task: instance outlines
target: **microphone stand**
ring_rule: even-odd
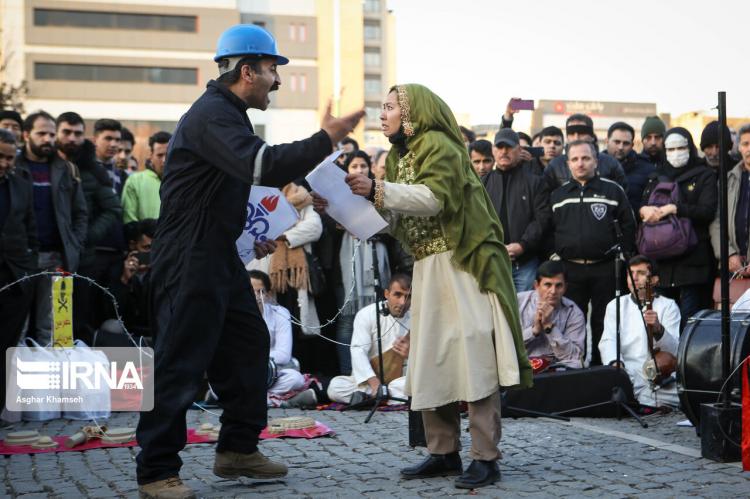
[[[376,243],[376,239],[371,239],[370,242],[372,250],[374,285],[376,298],[375,303],[375,311],[377,338],[379,372],[378,373],[379,385],[374,400],[368,399],[353,405],[349,405],[346,410],[358,409],[373,404],[367,417],[364,422],[369,423],[379,406],[391,400],[407,403],[406,399],[397,398],[392,396],[388,390],[385,380],[382,343],[382,335],[380,318],[381,316],[381,305],[380,298],[382,295],[382,287],[377,255]]]
[[[615,264],[615,305],[616,327],[615,331],[616,335],[616,359],[615,367],[619,375],[622,370],[621,360],[621,263],[624,259],[622,244],[623,235],[617,219],[613,220],[616,237],[616,244],[606,252],[608,254],[615,253],[614,266]],[[586,409],[604,406],[614,404],[617,409],[617,420],[621,419],[621,410],[624,410],[637,420],[643,428],[647,428],[648,426],[627,403],[627,396],[620,386],[613,386],[610,400],[603,402],[566,410],[553,413],[556,415],[560,415]],[[597,346],[592,345],[592,349]]]

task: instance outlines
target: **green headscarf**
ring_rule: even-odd
[[[469,156],[457,123],[448,105],[428,88],[418,84],[396,85],[390,90],[397,93],[401,114],[402,131],[406,138],[405,146],[414,156],[413,166],[416,176],[414,183],[426,185],[443,206],[438,216],[444,233],[453,252],[452,262],[456,267],[469,273],[476,279],[482,292],[493,292],[497,296],[513,335],[520,372],[520,388],[532,387],[532,370],[527,357],[520,324],[518,303],[512,279],[511,262],[503,242],[503,230],[486,190],[471,165]],[[386,180],[395,181],[399,156],[398,147],[392,147],[386,161]]]

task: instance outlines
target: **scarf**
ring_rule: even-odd
[[[493,292],[497,297],[512,332],[520,371],[520,387],[530,387],[532,383],[532,370],[527,357],[521,329],[517,299],[513,284],[511,263],[503,242],[503,230],[487,193],[472,166],[457,123],[448,105],[438,96],[421,84],[397,85],[390,90],[396,92],[401,110],[401,125],[406,138],[406,147],[414,154],[415,184],[425,184],[441,203],[443,207],[438,217],[449,246],[453,251],[452,263],[459,269],[466,271],[475,278],[482,292]],[[386,181],[395,182],[398,166],[399,154],[395,146],[389,153],[386,162]],[[403,241],[403,235],[397,227],[393,234]]]
[[[277,293],[285,293],[289,287],[299,290],[309,290],[309,273],[306,254],[303,247],[291,248],[286,243],[278,244],[275,251],[271,256],[269,266],[269,276],[273,291]],[[290,183],[283,188],[282,192],[287,200],[299,212],[306,207],[312,204],[312,195],[303,187]]]

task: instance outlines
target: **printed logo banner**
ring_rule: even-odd
[[[241,235],[236,242],[239,255],[245,265],[255,257],[254,246],[255,241],[274,240],[287,230],[296,224],[299,218],[297,211],[286,199],[279,189],[265,186],[252,186],[247,206],[247,216],[245,226]]]
[[[78,345],[72,348],[13,347],[6,350],[6,362],[10,367],[6,381],[6,405],[9,410],[27,412],[54,412],[61,411],[88,414],[115,411],[150,411],[154,405],[153,368],[153,352],[152,348],[125,347],[92,348]]]

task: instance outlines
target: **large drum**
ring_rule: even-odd
[[[699,427],[700,415],[700,404],[716,402],[723,383],[721,361],[721,313],[717,310],[703,310],[688,320],[687,325],[681,336],[677,354],[678,363],[677,372],[678,393],[683,410],[696,429]],[[730,372],[734,370],[745,357],[750,354],[750,311],[731,314],[730,333],[731,340],[730,357]],[[740,387],[740,376],[734,375],[726,388],[738,402],[739,401]]]

